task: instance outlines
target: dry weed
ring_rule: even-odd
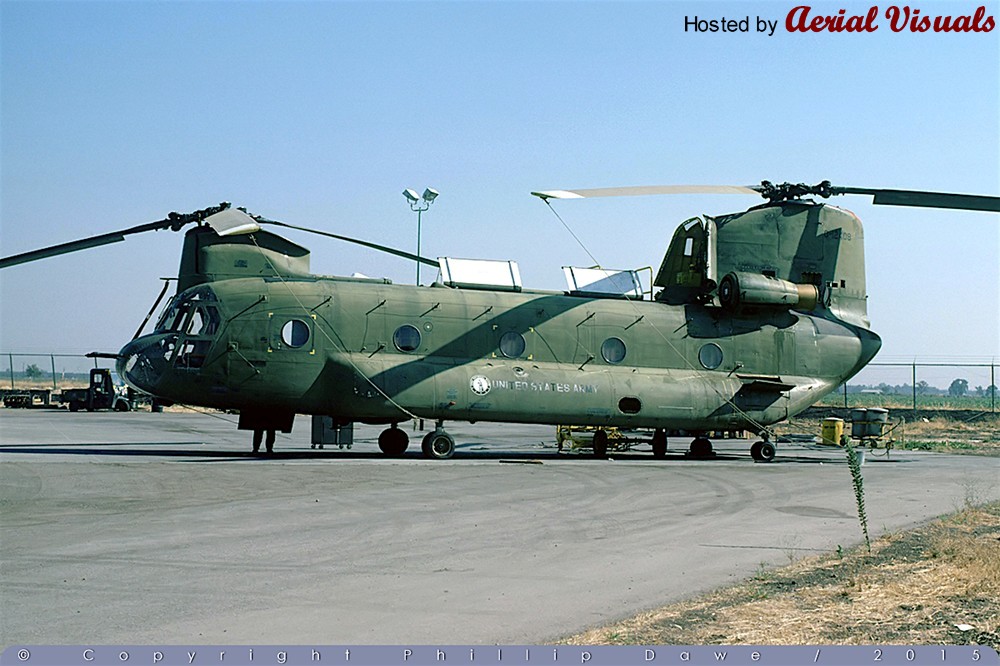
[[[975,643],[1000,648],[1000,502],[983,507],[970,509],[912,532],[891,535],[874,542],[871,556],[859,549],[841,556],[809,557],[781,570],[762,573],[741,585],[720,590],[699,599],[683,602],[642,614],[609,627],[595,629],[565,640],[571,644],[956,644]],[[961,631],[959,625],[972,625],[972,630]]]

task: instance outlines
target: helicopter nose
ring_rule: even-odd
[[[131,388],[157,396],[157,387],[169,365],[169,360],[176,345],[177,334],[157,334],[140,337],[125,345],[119,352],[117,364],[117,373]]]

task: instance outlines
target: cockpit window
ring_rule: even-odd
[[[178,333],[182,337],[172,336],[170,348],[165,350],[165,356],[177,368],[199,368],[203,366],[213,342],[213,338],[219,331],[221,324],[221,317],[214,292],[205,284],[183,292],[173,299],[162,314],[155,330],[158,333]]]
[[[154,330],[156,332],[178,331],[188,310],[187,304],[177,301],[172,301],[168,306],[161,316]]]
[[[206,284],[188,290],[176,296],[168,305],[158,321],[155,332],[173,332],[184,331],[194,335],[214,335],[218,330],[220,319],[217,308],[213,305],[217,302],[214,292]]]
[[[180,368],[189,368],[193,369],[200,368],[204,365],[211,345],[211,340],[189,340],[185,341],[183,345],[180,349],[175,363],[175,367]]]
[[[220,318],[216,306],[200,306],[194,309],[186,329],[189,336],[212,336],[217,332],[220,322]]]
[[[186,328],[188,335],[196,336],[201,335],[205,324],[204,308],[198,308],[194,310]]]

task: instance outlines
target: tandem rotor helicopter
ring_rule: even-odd
[[[436,428],[421,440],[427,458],[451,458],[456,443],[443,427],[447,421],[483,421],[592,426],[594,455],[606,456],[609,427],[652,429],[653,455],[666,455],[668,431],[750,430],[761,437],[749,450],[755,461],[770,461],[776,453],[767,428],[807,408],[864,368],[882,345],[867,317],[863,233],[860,220],[851,212],[813,200],[843,194],[871,195],[877,204],[1000,212],[1000,197],[902,190],[764,183],[747,187],[675,186],[533,192],[543,200],[673,193],[728,193],[762,195],[768,201],[740,213],[690,218],[677,228],[652,284],[658,291],[645,299],[636,272],[564,267],[569,287],[564,292],[523,289],[515,262],[427,258],[369,242],[280,222],[223,205],[1,259],[1,268],[123,240],[129,234],[195,225],[186,231],[175,292],[150,334],[137,335],[116,354],[118,374],[133,388],[164,401],[239,411],[239,429],[290,431],[295,414],[325,415],[341,426],[356,422],[387,425],[377,442],[385,455],[401,456],[410,442],[400,423],[415,418],[436,421]],[[262,227],[286,227],[356,243],[441,269],[431,286],[396,285],[385,279],[312,275],[309,269],[309,250]],[[711,441],[701,434],[690,443],[691,456],[711,455]]]

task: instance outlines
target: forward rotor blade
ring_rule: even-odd
[[[97,247],[117,242],[124,241],[124,234],[120,232],[113,232],[101,235],[48,247],[11,256],[0,259],[0,269],[81,250]]]
[[[900,206],[971,210],[991,212],[1000,212],[1000,197],[991,196],[906,190],[842,187],[835,186],[831,188],[833,194],[851,194],[872,195],[874,205],[893,205]]]
[[[687,194],[744,194],[759,195],[759,186],[723,186],[701,185],[679,185],[677,186],[638,186],[567,190],[538,191],[530,193],[544,200],[553,199],[565,199],[654,195]]]
[[[167,218],[116,231],[56,245],[2,258],[0,262],[0,269],[51,257],[123,241],[125,236],[133,234],[164,229],[178,230],[185,225],[192,222],[199,222],[229,208],[230,203],[224,202],[216,206],[185,214],[177,213],[170,213]]]
[[[363,246],[431,266],[438,267],[440,262],[401,250],[358,239],[304,227],[289,224],[260,217],[252,218],[262,224],[268,224],[297,230],[349,242]]]
[[[7,257],[0,259],[0,269],[37,260],[101,246],[125,240],[126,235],[167,228],[171,227],[174,221],[166,219],[122,230],[64,243]]]

